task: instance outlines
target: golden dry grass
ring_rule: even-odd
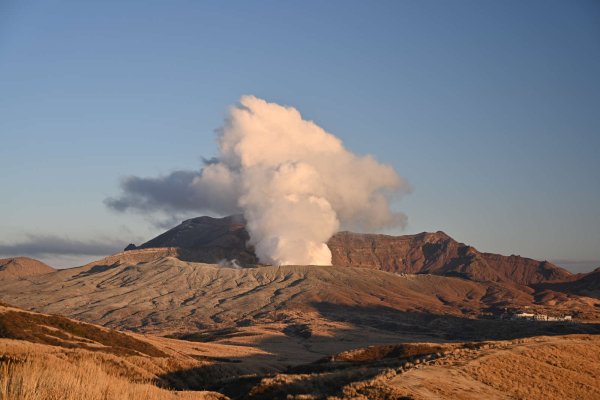
[[[159,378],[169,372],[188,369],[200,365],[193,357],[172,350],[173,346],[185,351],[192,350],[179,345],[177,341],[165,339],[157,340],[162,348],[168,353],[161,357],[151,356],[144,354],[132,355],[52,345],[12,339],[0,339],[0,400],[52,400],[57,399],[74,400],[167,399],[225,399],[224,396],[208,392],[177,392],[162,389],[156,386],[157,382],[165,383]],[[143,336],[138,336],[137,340],[144,340]]]
[[[225,397],[205,392],[189,392],[185,393],[168,391],[157,387],[149,380],[133,382],[122,376],[117,367],[99,363],[97,358],[84,358],[76,360],[65,360],[51,354],[45,354],[41,356],[28,355],[23,359],[15,359],[7,360],[0,365],[0,400],[90,400],[135,399],[158,400],[181,399],[224,399]]]
[[[282,322],[223,331],[203,332],[198,342],[130,333],[126,335],[103,328],[74,322],[61,317],[47,316],[0,305],[0,313],[5,315],[2,331],[7,338],[0,339],[0,400],[44,399],[104,399],[226,399],[222,394],[207,392],[175,392],[156,387],[156,381],[177,390],[210,388],[236,399],[250,395],[257,400],[278,399],[352,399],[391,400],[449,398],[466,400],[520,398],[547,400],[569,398],[600,399],[600,335],[573,335],[496,341],[456,343],[394,343],[396,337],[373,336],[369,330],[358,331],[349,324],[329,321],[325,324],[300,325],[312,333],[308,338],[288,329],[290,325]],[[113,351],[118,347],[134,347],[127,351]],[[319,355],[324,356],[319,363],[313,363]],[[361,342],[361,348],[347,349]]]
[[[500,347],[453,356],[453,360],[443,361],[441,365],[428,366],[399,375],[390,381],[390,385],[417,400],[448,398],[467,400],[474,400],[483,398],[494,399],[529,399],[533,400],[592,399],[600,399],[600,337],[592,335],[575,335],[559,337],[540,337],[500,343]]]
[[[248,393],[256,400],[280,399],[313,400],[412,400],[455,399],[459,400],[502,399],[554,400],[573,399],[591,400],[600,398],[600,337],[592,335],[573,335],[554,337],[537,337],[508,341],[403,344],[396,346],[378,346],[337,354],[334,361],[305,365],[300,368],[292,368],[290,372],[264,376],[250,387]]]
[[[553,340],[516,347],[511,351],[504,351],[484,357],[480,360],[471,362],[464,367],[464,371],[471,377],[497,390],[511,395],[516,398],[537,399],[565,399],[569,398],[586,399],[600,399],[600,341],[592,337],[579,339]]]

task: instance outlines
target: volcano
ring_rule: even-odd
[[[539,261],[514,255],[508,256],[480,252],[471,246],[458,242],[443,232],[439,231],[434,233],[425,232],[414,235],[395,236],[346,232],[338,232],[327,242],[332,254],[332,266],[341,266],[376,269],[388,272],[410,274],[429,274],[460,277],[476,281],[510,282],[522,285],[527,285],[544,282],[569,280],[572,274],[566,270],[547,261]],[[258,260],[251,246],[248,246],[249,235],[245,228],[245,222],[242,215],[235,215],[222,218],[202,217],[190,219],[139,246],[130,246],[125,250],[156,248],[179,248],[179,258],[186,261],[209,263],[218,263],[224,260],[234,260],[243,265],[257,264]]]
[[[135,334],[153,344],[165,344],[200,361],[191,368],[153,377],[172,388],[214,390],[233,398],[284,398],[293,391],[305,394],[304,387],[296,387],[293,382],[318,382],[320,393],[361,390],[366,367],[377,377],[392,367],[409,377],[415,363],[434,362],[432,351],[441,359],[440,373],[446,373],[493,351],[506,355],[506,346],[523,346],[539,352],[539,340],[547,340],[549,351],[565,345],[564,355],[588,345],[600,332],[600,300],[597,296],[598,272],[575,275],[549,262],[481,252],[440,232],[398,236],[339,232],[327,242],[333,257],[331,266],[295,265],[260,265],[251,246],[243,217],[232,216],[223,218],[202,217],[190,219],[139,246],[130,245],[123,251],[80,267],[56,270],[30,259],[3,260],[5,275],[0,275],[0,300],[28,310],[59,315]],[[571,315],[576,322],[541,323],[507,320],[503,316],[518,310],[547,315]],[[412,393],[404,379],[364,395],[369,398],[405,398],[383,395],[402,386],[402,394]],[[24,329],[11,334],[30,339],[30,329]],[[7,331],[0,321],[0,345]],[[491,362],[489,375],[502,369]],[[72,346],[73,338],[65,333],[64,338]],[[527,356],[519,364],[531,362]]]

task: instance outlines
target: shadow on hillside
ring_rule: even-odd
[[[537,292],[551,291],[567,295],[592,297],[590,298],[600,299],[600,274],[596,274],[595,276],[589,276],[585,278],[583,282],[579,281],[569,282],[548,282],[531,285]]]
[[[310,336],[302,325],[290,323],[283,331],[288,340],[304,344],[308,350],[311,343],[332,343],[339,352],[340,342],[349,334],[375,337],[370,345],[383,345],[372,332],[380,332],[386,335],[398,335],[397,343],[424,342],[446,343],[459,341],[476,342],[494,340],[509,340],[537,336],[547,336],[573,334],[600,334],[600,324],[559,323],[500,320],[478,320],[445,315],[438,315],[425,312],[405,312],[382,306],[367,306],[343,305],[326,302],[318,302],[310,305],[324,318],[331,321],[343,322],[351,326],[350,330],[340,331],[339,337]],[[273,365],[273,361],[282,359],[283,355],[267,339],[257,343],[255,347],[269,353],[232,360],[225,360],[211,364],[166,374],[159,378],[163,386],[179,390],[214,390],[235,399],[249,398],[249,391],[259,383],[266,373],[250,373],[243,365]],[[309,392],[339,395],[346,384],[369,379],[381,371],[365,363],[364,367],[345,370],[342,363],[327,364],[324,354],[315,354],[313,363],[296,362],[289,360],[288,372],[319,373],[304,378],[298,382],[291,380],[282,386],[287,394],[300,394]],[[284,394],[267,390],[263,394],[253,392],[252,399],[285,398]],[[363,346],[354,341],[348,341],[346,350]],[[414,337],[413,341],[407,341],[407,337]]]
[[[341,395],[343,387],[354,382],[372,379],[380,372],[377,368],[343,369],[310,375],[308,371],[301,379],[290,379],[273,386],[261,385],[263,379],[275,374],[271,373],[238,375],[224,370],[224,375],[215,378],[216,367],[209,366],[205,367],[198,367],[161,377],[162,384],[167,388],[178,390],[207,390],[217,392],[235,400],[248,399],[262,400],[296,398],[292,395],[320,394],[319,398]],[[186,383],[172,385],[174,379]],[[211,382],[207,382],[207,375],[215,377]],[[199,384],[189,384],[190,377]]]
[[[120,264],[118,263],[114,263],[109,265],[108,264],[96,265],[85,271],[83,271],[78,274],[73,276],[71,279],[79,278],[92,275],[98,273],[104,272],[111,269],[118,267]]]
[[[507,340],[537,336],[545,336],[576,334],[600,334],[600,324],[589,324],[558,322],[517,321],[493,319],[473,319],[456,316],[409,311],[405,312],[382,306],[354,306],[320,302],[311,305],[325,318],[332,321],[346,322],[358,327],[369,327],[390,332],[399,332],[427,337],[434,341],[470,341]]]

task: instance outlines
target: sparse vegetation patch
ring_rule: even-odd
[[[66,318],[54,315],[45,315],[15,311],[7,311],[0,314],[0,338],[14,339],[69,348],[83,348],[88,350],[108,352],[119,355],[132,355],[141,354],[153,357],[164,357],[165,353],[148,343],[134,338],[126,334],[110,330],[105,330],[92,325],[73,321]]]

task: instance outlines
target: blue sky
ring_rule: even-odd
[[[200,169],[202,158],[216,154],[215,131],[221,124],[229,106],[245,93],[296,107],[302,114],[342,139],[351,152],[374,155],[380,161],[391,164],[415,189],[393,207],[408,214],[409,224],[403,233],[441,230],[484,251],[556,260],[582,269],[600,265],[600,5],[595,1],[377,1],[286,2],[100,1],[3,1],[0,8],[0,250],[28,250],[18,244],[39,245],[34,255],[60,266],[72,265],[98,255],[78,256],[69,246],[98,243],[98,251],[146,240],[161,231],[144,216],[114,213],[103,204],[105,198],[118,194],[120,178],[131,175],[154,176],[178,169]],[[57,254],[38,254],[54,245]]]

